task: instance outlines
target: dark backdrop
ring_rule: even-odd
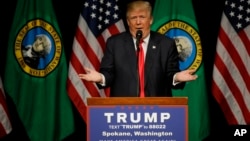
[[[215,51],[216,44],[218,31],[220,23],[221,15],[223,9],[224,1],[226,0],[219,0],[215,1],[207,0],[192,0],[196,16],[201,38],[203,51],[205,70],[207,81],[209,99],[209,103],[211,118],[211,135],[205,141],[216,140],[219,136],[223,136],[227,133],[222,132],[227,128],[227,125],[223,115],[218,105],[215,101],[211,93],[210,89],[210,85],[212,76],[213,58]],[[81,10],[81,6],[85,0],[52,0],[53,2],[55,12],[61,32],[65,49],[66,56],[68,60],[70,55],[75,31],[77,25],[78,19]],[[5,61],[7,44],[9,33],[13,18],[16,6],[17,0],[4,1],[6,2],[0,7],[0,19],[1,17],[0,26],[0,43],[1,47],[0,56],[0,68],[1,76],[3,76]],[[12,141],[18,138],[18,140],[27,140],[27,136],[23,129],[22,125],[11,102],[7,101],[9,107],[12,120],[13,127],[13,131],[7,136],[3,140],[7,141]],[[65,141],[82,141],[86,140],[86,125],[76,110],[75,108],[76,132],[72,135],[68,137]],[[132,0],[120,0],[120,8],[124,15],[126,3]],[[149,0],[153,6],[154,4],[154,0]]]

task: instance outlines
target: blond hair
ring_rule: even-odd
[[[130,12],[136,10],[145,10],[145,9],[150,12],[150,15],[152,15],[152,8],[151,4],[147,1],[139,0],[138,0],[128,3],[126,13],[126,17],[128,18]]]

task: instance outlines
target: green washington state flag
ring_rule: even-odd
[[[198,76],[197,80],[189,82],[187,82],[185,88],[181,90],[173,90],[173,96],[178,97],[188,97],[188,135],[189,141],[201,141],[209,135],[210,131],[210,122],[208,104],[208,100],[206,84],[205,79],[204,69],[202,57],[202,47],[195,16],[191,0],[156,0],[153,11],[154,21],[151,29],[160,33],[175,39],[177,47],[179,53],[180,61],[179,60],[181,70],[192,69],[196,69],[196,73]]]
[[[17,5],[9,38],[8,45],[4,80],[5,92],[10,96],[14,103],[20,119],[31,141],[60,141],[74,132],[74,117],[71,102],[66,91],[67,68],[67,64],[60,32],[53,9],[51,0],[18,0]]]

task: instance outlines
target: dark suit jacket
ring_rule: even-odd
[[[127,32],[111,36],[107,41],[105,52],[101,64],[100,71],[105,77],[106,83],[106,87],[110,87],[110,97],[136,97],[139,95],[138,90],[139,85],[138,81],[137,62],[136,52],[133,40],[131,34]],[[179,71],[179,61],[177,49],[174,40],[156,32],[151,31],[148,46],[145,63],[145,93],[146,97],[155,97],[172,96],[171,88],[184,88],[184,83],[179,84],[175,86],[172,85],[173,79],[174,74]],[[103,88],[102,86],[98,85],[99,88]]]

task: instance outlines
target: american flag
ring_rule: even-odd
[[[104,51],[107,38],[115,34],[125,31],[125,27],[122,19],[120,14],[120,10],[118,4],[118,0],[86,0],[83,4],[83,8],[80,14],[76,31],[73,43],[72,52],[70,59],[69,66],[69,71],[67,85],[67,90],[70,97],[83,119],[86,121],[86,114],[87,98],[92,97],[105,97],[109,95],[109,90],[99,90],[94,82],[92,83],[81,80],[78,76],[79,73],[85,73],[85,67],[89,67],[98,71],[100,66],[100,62],[103,56]]]
[[[225,8],[222,15],[220,30],[218,36],[217,45],[214,64],[213,75],[212,88],[212,92],[215,98],[221,107],[224,114],[229,125],[243,125],[250,124],[250,25],[250,0],[225,0]]]
[[[6,99],[3,86],[1,76],[0,79],[0,138],[1,138],[10,133],[12,129],[12,127],[9,116],[7,106]]]

